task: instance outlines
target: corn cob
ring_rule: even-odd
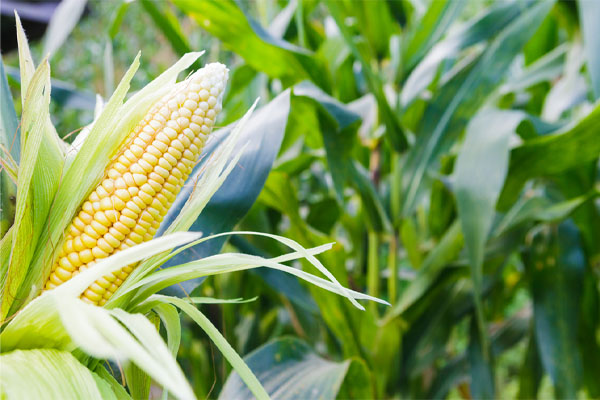
[[[179,84],[153,107],[129,135],[120,151],[112,160],[101,183],[89,196],[65,232],[65,241],[45,286],[46,290],[54,288],[84,270],[93,266],[98,260],[137,244],[152,239],[165,215],[193,168],[220,111],[223,91],[229,72],[223,64],[213,63],[201,69]],[[127,266],[118,271],[99,279],[80,296],[83,300],[100,306],[104,304],[132,271],[135,266]]]

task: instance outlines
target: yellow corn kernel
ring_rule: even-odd
[[[108,167],[101,182],[85,201],[65,232],[66,238],[45,286],[46,291],[54,288],[86,269],[92,267],[98,260],[152,238],[199,157],[208,134],[214,125],[216,116],[221,109],[221,99],[229,71],[222,64],[214,63],[208,65],[190,76],[187,80],[176,85],[170,93],[154,105],[143,119],[128,135],[124,145],[117,153]],[[91,304],[104,305],[136,266],[129,265],[114,273],[97,280],[80,296]]]

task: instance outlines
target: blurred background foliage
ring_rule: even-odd
[[[88,1],[82,17],[64,42],[59,40],[51,59],[53,83],[53,119],[63,138],[92,121],[96,92],[106,99],[139,49],[142,65],[131,86],[135,91],[188,51],[206,50],[201,63],[219,60],[232,70],[220,126],[236,121],[258,96],[266,111],[249,131],[262,141],[251,149],[253,159],[275,160],[270,174],[242,158],[240,169],[261,175],[250,183],[226,184],[214,215],[200,224],[211,231],[238,229],[281,234],[310,247],[336,241],[335,248],[319,257],[343,285],[390,301],[391,307],[368,304],[366,311],[356,310],[347,300],[268,269],[215,277],[193,290],[196,294],[227,299],[259,297],[256,301],[240,304],[207,304],[202,307],[236,350],[243,355],[272,397],[377,398],[600,398],[600,208],[599,195],[600,113],[600,8],[597,1],[525,1],[441,0],[371,1],[349,0],[242,1],[224,0],[116,1]],[[185,323],[179,359],[199,397],[243,398],[251,395],[194,323]],[[277,257],[284,249],[261,237],[234,237],[225,245],[232,250]],[[14,95],[18,93],[17,53],[7,48],[3,37],[3,59]],[[53,44],[47,39],[31,45],[38,60]],[[220,251],[222,243],[187,256]],[[3,12],[2,28],[15,23]]]

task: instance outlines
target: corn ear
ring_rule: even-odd
[[[83,204],[65,232],[65,240],[58,258],[53,265],[50,276],[45,285],[45,290],[55,288],[83,270],[91,267],[99,260],[121,250],[152,239],[160,224],[196,163],[221,107],[222,96],[228,76],[228,69],[220,63],[213,63],[199,70],[184,81],[174,85],[173,90],[152,107],[143,120],[134,128],[119,151],[105,171],[104,178]],[[133,270],[133,264],[97,280],[81,295],[82,299],[96,305],[103,305]]]

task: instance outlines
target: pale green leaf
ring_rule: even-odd
[[[87,0],[63,0],[56,8],[50,20],[44,36],[44,49],[43,53],[52,55],[59,49],[79,20],[86,6]]]
[[[40,347],[53,348],[72,350],[74,347],[68,334],[60,322],[58,311],[59,299],[77,297],[91,284],[101,277],[152,255],[186,243],[198,238],[198,234],[180,232],[153,240],[130,248],[115,254],[98,263],[95,267],[84,271],[57,288],[47,291],[26,305],[9,323],[0,335],[0,346],[3,352],[18,348],[22,349]],[[90,338],[95,337],[95,331],[90,331]]]
[[[43,137],[43,129],[49,111],[50,91],[50,81],[49,66],[46,60],[40,66],[32,77],[27,93],[22,121],[22,139],[23,145],[19,170],[19,189],[17,193],[16,208],[14,226],[14,233],[8,270],[2,277],[2,321],[7,314],[12,303],[17,295],[18,291],[28,272],[27,267],[32,256],[31,244],[34,231],[34,207],[32,189],[32,180]]]
[[[99,388],[91,371],[77,361],[73,355],[67,352],[49,349],[35,349],[33,350],[18,350],[0,355],[0,364],[2,372],[0,376],[0,397],[7,400],[34,399],[98,399],[107,398],[102,396]]]
[[[177,397],[183,399],[195,399],[193,392],[176,361],[172,356],[155,327],[147,318],[140,314],[130,314],[120,309],[110,310],[87,304],[78,299],[74,299],[62,296],[56,298],[61,321],[75,343],[88,354],[98,358],[109,358],[121,362],[131,361]]]

